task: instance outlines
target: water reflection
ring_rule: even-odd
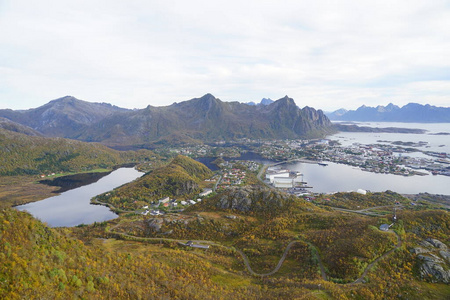
[[[408,177],[390,174],[379,174],[362,171],[358,168],[346,165],[327,162],[328,166],[324,167],[316,164],[294,163],[281,165],[284,167],[294,171],[298,171],[304,174],[304,179],[309,185],[313,187],[312,191],[315,192],[325,193],[354,191],[361,189],[369,190],[375,192],[390,190],[400,193],[411,194],[426,192],[436,194],[450,195],[450,177],[440,175],[414,176]]]
[[[100,222],[116,218],[117,215],[104,206],[94,205],[90,205],[90,199],[99,194],[106,192],[135,179],[144,174],[132,168],[121,168],[102,178],[96,182],[88,185],[65,192],[60,195],[49,198],[44,200],[15,207],[19,210],[25,210],[29,212],[35,217],[48,224],[53,227],[68,226],[75,226],[81,224],[90,224],[94,222]]]

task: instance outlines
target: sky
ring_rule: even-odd
[[[354,109],[362,105],[377,106],[392,103],[402,106],[410,102],[440,106],[450,106],[450,1],[428,0],[325,1],[321,0],[267,1],[262,0],[182,1],[53,0],[0,0],[0,108],[25,109],[38,107],[52,100],[68,95],[91,102],[105,102],[128,108],[143,108],[148,105],[162,106],[195,98],[210,93],[223,101],[258,102],[263,98],[279,99],[287,95],[295,100],[299,107],[309,106],[331,112],[339,108]]]

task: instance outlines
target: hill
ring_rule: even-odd
[[[0,129],[3,129],[15,132],[21,133],[32,136],[42,136],[42,134],[35,130],[31,129],[31,128],[18,123],[12,121],[8,119],[0,117]]]
[[[97,197],[97,201],[110,204],[117,208],[129,210],[141,208],[146,205],[165,197],[177,197],[181,196],[186,199],[186,197],[191,197],[202,191],[199,185],[200,182],[212,176],[212,172],[204,165],[190,158],[180,155],[178,155],[167,165],[152,171],[139,178],[134,181],[116,189],[110,193],[106,193]]]
[[[327,113],[327,115],[331,120],[354,121],[363,121],[400,122],[432,123],[446,123],[450,122],[450,107],[439,107],[428,105],[423,105],[415,103],[410,103],[402,107],[396,106],[391,103],[386,106],[369,107],[364,105],[355,110],[349,110],[349,111],[342,109],[336,111],[332,113]]]
[[[70,137],[77,133],[83,128],[97,122],[106,117],[115,113],[128,111],[125,109],[121,108],[104,103],[92,103],[80,100],[70,96],[66,96],[52,101],[40,107],[27,110],[20,110],[16,111],[8,109],[4,109],[0,110],[0,116],[8,119],[12,121],[29,127],[49,137]]]
[[[247,299],[260,299],[264,296],[261,288],[237,272],[224,267],[216,267],[210,262],[219,257],[214,251],[207,254],[208,258],[192,252],[181,251],[174,245],[163,248],[159,246],[117,241],[113,239],[105,240],[96,246],[92,240],[89,247],[79,240],[72,237],[69,230],[59,230],[53,229],[32,218],[29,214],[11,209],[0,210],[0,257],[2,264],[0,271],[0,299],[221,299],[225,298],[238,299],[245,293]],[[272,297],[277,298],[275,293]]]
[[[24,134],[7,130],[0,128],[0,175],[34,175],[61,172],[76,172],[87,171],[99,168],[111,168],[114,166],[131,162],[137,162],[151,156],[152,152],[148,151],[134,152],[136,151],[121,152],[108,148],[103,145],[95,143],[88,143],[60,138],[49,138],[38,136],[31,136]]]

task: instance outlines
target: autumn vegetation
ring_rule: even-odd
[[[449,299],[450,286],[434,282],[419,277],[417,256],[409,250],[425,238],[435,238],[449,245],[450,221],[449,212],[436,204],[409,206],[410,200],[394,192],[360,194],[344,193],[318,196],[310,201],[260,186],[256,180],[244,187],[227,188],[180,212],[173,212],[160,216],[141,215],[137,209],[163,198],[189,199],[199,193],[213,173],[202,164],[183,156],[164,161],[148,150],[120,152],[95,144],[87,144],[59,139],[47,139],[0,131],[0,137],[7,141],[0,148],[5,164],[1,164],[2,179],[12,184],[0,184],[0,299]],[[113,220],[70,228],[51,228],[28,214],[11,208],[13,194],[20,193],[20,187],[37,187],[41,185],[20,183],[28,176],[54,170],[75,172],[103,167],[108,168],[126,162],[139,162],[147,173],[137,180],[97,197],[98,201],[110,204],[119,209],[130,211]],[[209,242],[209,249],[196,249],[182,244],[189,240]],[[370,216],[351,211],[371,207],[382,207]],[[385,223],[394,223],[389,232],[380,231],[379,226]],[[278,271],[271,273],[282,257],[286,257]],[[393,206],[398,208],[396,223],[392,218]],[[256,275],[245,266],[245,256]],[[37,200],[29,195],[29,201]]]

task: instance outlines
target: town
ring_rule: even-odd
[[[241,139],[227,145],[224,141],[209,145],[200,145],[169,149],[168,151],[183,154],[193,158],[206,157],[214,157],[239,159],[240,156],[249,152],[254,153],[265,159],[276,162],[283,161],[290,161],[298,159],[305,159],[320,163],[325,161],[349,165],[359,168],[364,171],[406,176],[421,175],[443,175],[450,176],[450,154],[443,152],[424,151],[410,147],[424,145],[411,143],[400,144],[395,142],[388,144],[381,140],[379,144],[371,144],[367,145],[355,143],[349,146],[343,146],[337,141],[327,139],[305,140],[277,140],[269,141],[259,140]]]

